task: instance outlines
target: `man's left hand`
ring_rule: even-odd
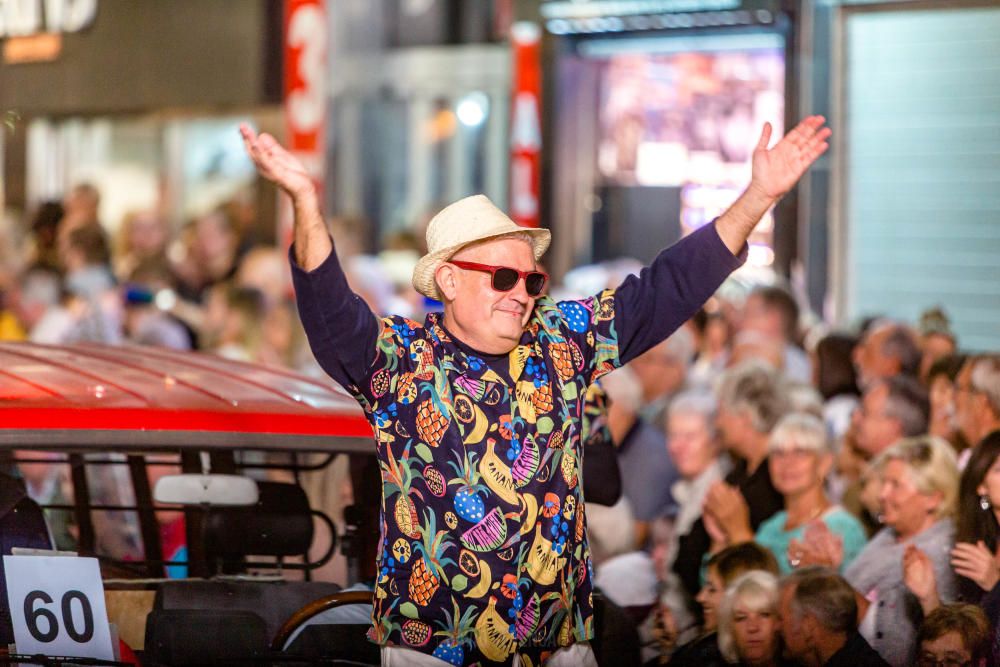
[[[772,132],[771,123],[766,123],[752,157],[752,175],[750,187],[766,197],[775,200],[779,199],[793,187],[812,163],[827,150],[829,145],[827,140],[831,134],[831,129],[824,127],[825,119],[818,115],[805,118],[772,148],[767,148]]]

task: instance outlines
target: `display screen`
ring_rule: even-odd
[[[772,123],[775,138],[783,133],[785,74],[784,38],[778,33],[757,33],[722,36],[646,37],[640,39],[590,40],[580,45],[580,55],[600,60],[599,131],[597,154],[598,177],[605,185],[681,187],[681,226],[685,234],[718,216],[749,182],[752,152],[765,122]],[[759,231],[769,233],[771,220],[766,220]]]

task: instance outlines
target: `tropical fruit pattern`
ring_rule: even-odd
[[[437,313],[420,323],[402,318],[384,318],[376,345],[377,355],[366,379],[348,388],[365,408],[374,427],[383,483],[382,531],[372,639],[380,644],[401,646],[424,652],[456,665],[508,661],[517,650],[536,657],[541,652],[592,638],[592,587],[590,558],[584,527],[581,475],[582,436],[602,427],[583,423],[601,415],[599,403],[586,401],[591,381],[619,364],[612,289],[590,299],[558,303],[541,297],[519,343],[509,355],[483,359],[451,339]]]

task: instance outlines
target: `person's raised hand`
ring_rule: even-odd
[[[754,535],[750,523],[749,508],[742,494],[738,489],[723,482],[717,482],[711,488],[706,496],[704,507],[705,512],[711,516],[726,535],[729,545],[753,540]]]
[[[790,540],[788,550],[789,563],[794,567],[819,566],[824,566],[835,570],[839,569],[843,561],[843,539],[838,535],[832,532],[822,520],[816,520],[806,526],[801,540],[795,539]]]
[[[797,182],[812,163],[827,150],[831,129],[824,127],[825,119],[821,116],[808,116],[789,132],[772,148],[767,148],[773,130],[771,124],[766,122],[752,157],[752,168],[751,187],[767,197],[776,200],[788,192]]]
[[[918,598],[925,615],[940,605],[937,589],[937,584],[932,562],[929,556],[911,543],[905,549],[902,561],[904,585]]]
[[[315,185],[301,161],[280,145],[274,137],[266,133],[258,135],[246,123],[242,123],[239,128],[247,153],[262,176],[271,181],[294,198],[303,195],[315,193]]]
[[[997,556],[989,551],[981,540],[975,544],[967,543],[957,543],[951,552],[951,564],[956,573],[973,581],[985,591],[991,591],[1000,580],[1000,565],[997,561]]]

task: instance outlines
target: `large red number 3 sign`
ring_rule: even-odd
[[[317,191],[322,193],[325,166],[324,157],[327,98],[327,66],[328,26],[324,0],[285,0],[284,19],[284,102],[287,146],[302,162],[316,183]],[[292,218],[291,210],[283,199],[284,208],[279,215],[278,238],[285,242],[290,241]]]
[[[295,2],[290,0],[288,4],[290,11],[287,21],[286,42],[286,54],[291,71],[286,72],[286,107],[289,125],[296,134],[315,136],[320,130],[324,119],[327,30],[324,8],[320,2]]]

